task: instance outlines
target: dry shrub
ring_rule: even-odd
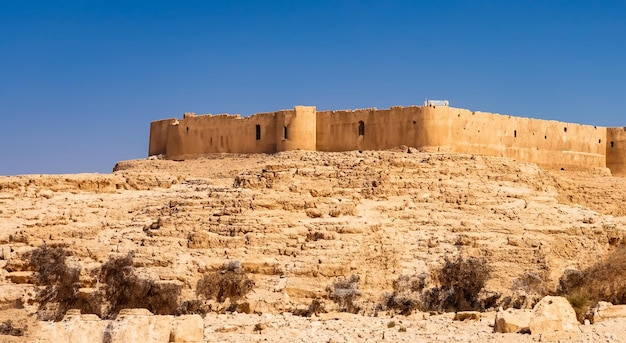
[[[498,299],[498,305],[504,308],[531,309],[545,296],[549,294],[546,284],[543,277],[536,273],[531,272],[527,272],[512,280],[511,293]]]
[[[394,293],[386,295],[383,306],[385,309],[398,310],[402,314],[409,314],[415,310],[430,311],[449,311],[482,310],[491,306],[495,301],[496,295],[482,300],[480,295],[489,276],[490,271],[484,258],[463,258],[459,256],[455,259],[446,259],[442,268],[431,271],[430,275],[425,274],[409,276],[404,275],[399,277],[394,283]]]
[[[79,278],[81,270],[79,267],[71,266],[67,265],[67,257],[71,255],[65,245],[59,244],[53,245],[43,245],[33,250],[26,254],[26,258],[29,266],[34,272],[33,276],[35,284],[39,286],[37,294],[37,300],[39,304],[38,317],[41,320],[54,320],[58,321],[62,319],[68,309],[75,308],[78,301],[78,290],[80,287]],[[82,308],[81,310],[86,310],[85,313],[94,313]]]
[[[206,299],[213,299],[221,303],[229,299],[233,303],[240,299],[250,292],[254,287],[254,283],[247,275],[242,272],[238,261],[231,261],[226,264],[222,270],[205,274],[198,282],[196,286],[196,294]]]
[[[436,281],[439,285],[435,287],[425,289],[422,293],[422,303],[425,310],[450,311],[456,311],[479,310],[484,309],[485,305],[480,301],[479,296],[480,291],[485,287],[485,283],[489,277],[490,272],[486,259],[472,257],[464,258],[459,256],[455,259],[448,259],[447,257],[442,269],[431,272],[431,278]]]
[[[127,308],[145,308],[155,314],[162,315],[166,315],[175,314],[178,306],[178,298],[181,292],[182,286],[177,284],[166,282],[158,282],[152,279],[138,275],[132,264],[133,254],[130,253],[123,257],[112,258],[103,265],[101,269],[101,280],[105,283],[104,290],[104,298],[108,304],[108,308],[104,316],[109,319],[116,316],[120,310]]]
[[[23,336],[28,327],[24,326],[26,327],[17,327],[13,326],[12,320],[8,319],[0,324],[0,335],[21,336]]]
[[[582,272],[568,271],[561,277],[560,284],[560,293],[566,296],[574,308],[580,321],[583,321],[587,316],[590,309],[600,301],[606,301],[615,304],[626,304],[626,245],[618,245],[616,249],[605,258]]]
[[[452,260],[447,258],[441,270],[435,273],[434,278],[440,281],[439,300],[439,304],[428,304],[432,307],[438,307],[444,310],[451,311],[477,310],[482,308],[479,298],[479,293],[483,288],[490,274],[486,259],[473,257],[465,258],[460,256]]]
[[[584,273],[577,269],[573,269],[569,268],[564,271],[563,275],[559,278],[559,291],[562,293],[567,293],[577,288],[584,283]]]
[[[332,286],[328,286],[326,289],[329,299],[333,300],[338,306],[339,310],[343,312],[356,313],[361,309],[355,302],[356,298],[361,295],[361,291],[358,290],[358,283],[360,279],[358,275],[352,275],[348,278],[342,278],[335,281]]]
[[[306,309],[296,309],[293,313],[294,315],[306,317],[310,317],[314,314],[326,313],[325,305],[323,301],[318,298],[314,298],[308,308]]]
[[[528,272],[513,280],[512,285],[512,290],[521,290],[529,294],[537,294],[543,296],[547,295],[547,290],[544,282],[542,277],[535,273]]]
[[[423,309],[422,298],[422,292],[426,284],[427,275],[424,274],[410,276],[406,275],[401,275],[398,279],[393,282],[393,293],[385,295],[384,305],[387,309],[398,310],[401,315],[410,315],[413,311]]]
[[[182,302],[178,307],[176,311],[176,315],[188,315],[192,314],[205,315],[213,310],[212,306],[204,300],[196,299],[191,300],[187,300]]]

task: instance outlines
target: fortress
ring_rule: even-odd
[[[166,159],[179,160],[195,158],[214,153],[273,153],[290,150],[342,151],[387,149],[405,145],[423,150],[507,157],[521,161],[537,163],[543,168],[561,170],[592,170],[598,168],[608,168],[615,176],[626,176],[626,128],[610,128],[471,111],[447,106],[447,102],[427,102],[424,106],[396,107],[381,110],[369,109],[330,111],[317,111],[315,106],[296,106],[292,109],[258,114],[243,118],[238,115],[197,115],[187,112],[182,119],[171,118],[152,122],[150,126],[149,155],[164,155]]]

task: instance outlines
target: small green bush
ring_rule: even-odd
[[[588,295],[581,292],[576,292],[566,295],[566,298],[570,303],[575,311],[578,321],[582,323],[586,318],[591,306],[590,307],[591,302],[588,297]]]

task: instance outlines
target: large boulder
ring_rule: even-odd
[[[154,315],[146,309],[123,309],[115,320],[101,320],[98,316],[90,314],[81,315],[80,310],[69,310],[62,322],[39,322],[34,338],[39,342],[46,343],[60,342],[75,343],[107,342],[114,343],[136,342],[149,343],[165,343],[172,342],[199,343],[203,342],[204,330],[204,321],[199,315],[185,315],[177,317],[166,315]]]
[[[527,310],[511,309],[504,310],[500,309],[496,314],[494,328],[494,332],[501,333],[530,333],[529,325],[532,314],[531,310]]]
[[[546,296],[536,304],[532,312],[532,316],[530,320],[529,326],[531,334],[540,334],[548,332],[561,331],[574,331],[578,329],[579,324],[576,317],[576,313],[566,298],[562,297]]]
[[[116,319],[110,323],[105,331],[104,335],[108,342],[143,342],[147,343],[170,342],[170,337],[171,327],[173,320],[173,316],[155,316],[146,309],[122,309]]]
[[[599,302],[596,306],[593,311],[593,324],[609,319],[620,318],[626,318],[626,305],[614,305],[609,302]]]
[[[80,310],[69,310],[62,321],[58,322],[46,321],[39,322],[33,338],[38,342],[57,342],[78,343],[101,342],[105,342],[105,330],[109,321],[102,321],[95,315],[86,314],[81,316]]]

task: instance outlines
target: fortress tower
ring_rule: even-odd
[[[316,150],[316,106],[295,106],[293,110],[276,112],[276,151],[301,150]]]
[[[606,160],[606,167],[610,169],[613,175],[622,176],[626,176],[626,127],[624,128],[608,128],[607,131]]]

